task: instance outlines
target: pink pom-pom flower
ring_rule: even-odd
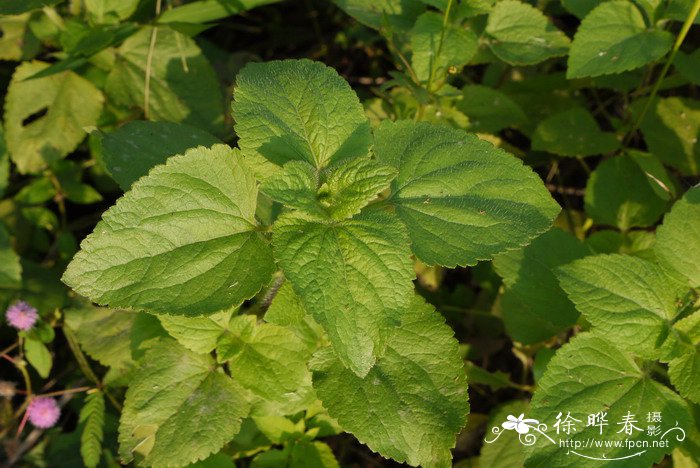
[[[31,401],[27,410],[28,419],[36,428],[46,429],[55,425],[60,416],[60,409],[55,399],[48,397],[36,397]]]
[[[26,302],[22,301],[19,301],[12,304],[6,311],[6,319],[11,326],[19,330],[28,330],[32,328],[38,319],[38,310]]]

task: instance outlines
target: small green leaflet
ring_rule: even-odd
[[[601,131],[594,117],[586,109],[579,107],[574,107],[570,109],[553,115],[540,122],[532,138],[532,149],[544,151],[563,156],[588,156],[612,153],[621,145],[613,133]]]
[[[288,281],[285,281],[279,289],[273,301],[265,315],[265,320],[270,323],[276,324],[284,327],[290,330],[303,341],[307,348],[312,352],[316,350],[320,343],[323,330],[306,311],[298,296],[295,294],[291,285]]]
[[[319,189],[319,197],[321,205],[325,207],[331,218],[338,220],[348,218],[356,214],[383,191],[397,175],[397,170],[390,166],[381,164],[373,160],[363,158],[342,163],[337,167],[329,168],[329,174]]]
[[[526,344],[533,344],[547,339],[569,328],[576,323],[579,314],[560,286],[555,275],[556,268],[586,256],[589,251],[579,240],[567,232],[555,228],[536,238],[530,245],[521,249],[506,252],[494,258],[493,263],[495,270],[504,280],[507,289],[501,298],[501,309],[506,328],[511,337]]]
[[[552,25],[546,16],[540,11],[531,5],[515,0],[504,0],[496,3],[488,18],[485,32],[490,39],[489,46],[495,55],[502,60],[513,65],[533,65],[549,58],[566,55],[569,48],[570,40],[565,34]]]
[[[210,147],[221,141],[207,132],[188,125],[168,122],[130,121],[113,132],[106,134],[102,137],[103,160],[107,169],[123,190],[128,190],[135,181],[146,174],[154,167],[165,162],[171,156],[184,153],[188,149],[198,146]]]
[[[253,414],[294,414],[305,409],[315,398],[311,386],[311,375],[307,368],[306,364],[310,357],[310,352],[299,337],[286,328],[270,323],[256,323],[256,317],[251,315],[235,316],[229,324],[227,329],[218,340],[217,349],[218,359],[222,362],[228,362],[231,373],[237,381],[260,399],[253,403]]]
[[[324,212],[318,202],[316,194],[318,183],[318,177],[316,169],[306,161],[291,161],[283,165],[282,170],[273,174],[264,180],[260,187],[261,192],[278,202],[292,208],[316,215],[323,216]]]
[[[647,27],[642,14],[634,2],[624,0],[605,1],[589,13],[581,23],[572,43],[568,62],[567,75],[568,79],[598,76],[619,73],[638,68],[653,62],[664,56],[671,48],[673,37],[669,32]]]
[[[164,329],[184,347],[196,353],[209,353],[214,350],[220,337],[226,332],[228,324],[234,310],[230,309],[205,316],[197,317],[192,317],[175,315],[159,314],[157,316]]]
[[[152,56],[149,101],[149,118],[153,120],[163,120],[188,124],[198,127],[215,135],[224,134],[224,113],[222,93],[214,70],[195,42],[190,38],[166,27],[158,27]],[[127,39],[118,49],[115,63],[107,79],[105,87],[106,92],[115,103],[130,107],[144,108],[145,78],[153,27],[144,27],[135,34]]]
[[[688,430],[694,423],[687,404],[674,392],[654,381],[636,364],[634,360],[603,337],[586,333],[578,336],[562,347],[549,363],[531,402],[532,412],[526,415],[550,426],[549,435],[555,438],[578,441],[582,444],[592,436],[612,441],[628,439],[635,441],[649,441],[646,430],[634,430],[632,435],[627,434],[617,425],[628,412],[634,417],[636,427],[646,428],[643,422],[650,412],[662,412],[663,431],[675,426]],[[565,468],[600,467],[602,462],[575,456],[567,450],[539,435],[535,444],[527,448],[526,466],[553,466]],[[577,450],[582,454],[594,457],[611,459],[643,452],[629,460],[616,462],[619,466],[631,467],[648,466],[658,462],[675,447],[680,444],[675,435],[679,435],[676,429],[666,436],[670,446],[664,448],[628,449],[623,445],[619,448],[589,449]],[[564,420],[568,412],[579,421],[577,431],[558,435],[551,428],[559,412]],[[599,427],[586,427],[587,415],[601,412],[607,412],[606,418],[609,425],[602,428],[602,436]]]
[[[369,122],[357,97],[346,81],[339,76],[335,70],[320,63],[307,60],[287,60],[262,63],[249,63],[237,76],[234,94],[233,115],[236,122],[235,130],[240,139],[238,144],[246,158],[252,158],[258,176],[263,179],[289,161],[305,161],[318,169],[339,161],[367,155],[371,141]]]
[[[616,226],[625,231],[634,226],[644,227],[653,225],[662,215],[667,207],[667,201],[658,194],[651,184],[653,181],[630,155],[622,155],[605,160],[597,167],[588,180],[584,199],[586,213],[598,224]]]
[[[651,107],[640,124],[641,129],[650,152],[662,162],[679,170],[686,175],[700,175],[700,145],[698,141],[700,133],[700,101],[686,98],[671,97],[669,98],[659,98]],[[637,117],[645,102],[641,100],[634,103],[632,107],[633,112]]]
[[[37,339],[32,337],[27,337],[24,342],[24,352],[27,360],[42,378],[47,378],[53,365],[53,359],[51,353],[44,343]]]
[[[7,148],[20,173],[35,173],[45,169],[47,165],[64,157],[75,149],[86,136],[84,127],[95,125],[101,112],[104,99],[101,92],[89,81],[70,71],[35,80],[22,81],[48,66],[42,61],[25,62],[16,69],[9,87],[5,105],[5,125]]]
[[[149,308],[155,311],[185,315],[201,315],[237,305],[256,294],[269,279],[274,269],[271,252],[262,235],[256,231],[255,214],[257,192],[255,179],[240,162],[240,153],[224,145],[215,145],[212,149],[195,148],[180,156],[173,157],[141,179],[107,212],[92,234],[85,239],[63,277],[65,283],[97,303],[117,307]]]
[[[475,132],[496,133],[504,128],[521,125],[529,119],[518,104],[505,94],[498,90],[480,85],[467,85],[462,90],[462,99],[456,103],[457,108],[463,112],[469,119],[469,130]]]
[[[401,327],[394,328],[387,338],[386,351],[363,379],[347,369],[330,348],[326,348],[315,355],[310,365],[313,372],[314,388],[331,416],[337,419],[341,426],[375,451],[386,457],[415,466],[450,466],[450,449],[455,445],[455,437],[465,424],[469,409],[466,377],[456,341],[450,328],[446,326],[438,313],[421,299],[414,296],[403,317]]]
[[[433,12],[426,12],[419,17],[411,31],[412,67],[419,81],[430,84],[431,90],[438,89],[445,79],[451,66],[460,68],[469,62],[476,53],[478,46],[478,39],[475,33],[458,25],[449,23],[443,28],[443,15]]]
[[[98,465],[102,454],[102,444],[104,436],[105,403],[104,395],[100,390],[87,395],[85,402],[80,412],[79,421],[79,426],[82,426],[80,450],[83,461],[86,467],[93,468]]]
[[[20,262],[20,258],[13,249],[11,242],[10,235],[3,224],[0,222],[0,289],[19,289],[22,284],[22,268]]]
[[[429,265],[437,264],[452,267],[459,265],[474,265],[477,261],[491,259],[494,255],[523,245],[549,228],[560,209],[536,174],[514,157],[471,134],[438,125],[405,121],[394,123],[386,121],[375,130],[374,152],[378,161],[398,168],[398,175],[391,185],[391,193],[388,199],[408,228],[413,251],[420,260]]]
[[[301,161],[291,161],[284,165],[283,169],[267,178],[261,186],[261,191],[276,201],[316,216],[338,220],[348,218],[356,214],[385,189],[396,175],[396,170],[392,167],[380,164],[370,158],[360,158],[352,160],[344,161],[318,172],[308,163]]]
[[[654,263],[632,256],[614,254],[610,255],[598,255],[585,258],[559,268],[558,275],[561,286],[578,309],[593,326],[593,332],[604,334],[621,347],[642,357],[666,360],[676,352],[675,338],[669,335],[669,328],[677,313],[677,301],[684,293],[682,286],[672,280]]]
[[[365,376],[382,350],[387,331],[401,323],[401,317],[413,294],[412,280],[414,275],[406,229],[394,214],[380,212],[372,212],[360,215],[350,220],[326,223],[295,213],[280,217],[273,227],[273,243],[276,259],[304,306],[325,329],[341,362],[358,375]]]
[[[34,35],[29,27],[29,19],[33,16],[29,13],[13,16],[0,16],[0,60],[11,60],[16,61],[23,60],[27,60],[37,55],[41,47],[41,43]],[[17,0],[8,0],[14,2]]]
[[[206,354],[194,354],[170,339],[162,339],[150,348],[140,362],[140,368],[130,383],[121,417],[119,431],[120,455],[123,461],[128,463],[135,458],[139,466],[183,466],[205,458],[218,450],[238,433],[242,419],[248,415],[249,407],[246,391],[230,377],[216,367],[212,357]]]
[[[681,395],[697,404],[700,404],[700,310],[692,315],[676,323],[674,327],[678,332],[682,334],[687,338],[686,345],[682,355],[669,363],[669,375],[671,382]]]
[[[700,187],[694,187],[687,191],[681,200],[675,203],[671,211],[665,216],[663,224],[657,230],[657,240],[654,251],[659,263],[684,278],[689,286],[695,288],[700,287],[700,242],[697,241],[700,237]]]

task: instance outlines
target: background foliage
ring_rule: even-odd
[[[483,443],[509,413],[551,421],[559,411],[588,412],[595,401],[617,418],[633,406],[639,416],[665,407],[688,433],[684,443],[648,451],[629,466],[696,466],[700,456],[700,96],[699,2],[687,0],[333,0],[0,0],[0,96],[4,107],[0,143],[0,310],[21,299],[38,309],[40,321],[28,332],[1,325],[0,417],[3,459],[24,466],[117,466],[121,462],[161,466],[341,466],[446,465],[449,448],[456,466],[567,466],[571,458],[544,445],[527,451],[513,438]],[[63,410],[57,426],[46,430],[26,424],[25,409],[34,394],[54,396]],[[154,241],[136,245],[129,233],[146,219]],[[193,255],[169,256],[162,240],[190,242],[180,247]],[[194,243],[226,259],[211,269]],[[366,248],[369,256],[341,265],[338,258]],[[466,384],[460,362],[468,374],[470,415],[466,424]],[[399,316],[402,324],[385,335],[385,325]],[[388,375],[399,388],[377,384]],[[299,255],[314,247],[318,256]]]

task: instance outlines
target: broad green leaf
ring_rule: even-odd
[[[20,262],[20,258],[15,252],[12,245],[9,232],[5,229],[4,225],[0,222],[0,289],[19,289],[22,285],[22,268]]]
[[[528,119],[521,107],[509,97],[500,91],[486,86],[478,85],[467,85],[462,90],[462,99],[456,103],[457,108],[461,110],[469,119],[469,130],[474,132],[495,133],[505,128],[525,123]]]
[[[388,202],[394,205],[399,216],[407,225],[411,239],[413,251],[420,260],[429,265],[436,264],[453,267],[457,265],[475,265],[477,261],[491,259],[494,255],[523,245],[549,228],[559,209],[537,175],[515,158],[490,144],[462,131],[436,125],[404,121],[395,123],[386,122],[376,129],[374,150],[377,160],[398,168],[398,176],[392,183]]]
[[[306,366],[311,353],[299,337],[286,328],[270,323],[256,324],[256,317],[251,315],[234,316],[229,325],[228,329],[220,338],[217,345],[218,360],[227,362],[232,375],[244,387],[260,398],[254,405],[253,413],[286,414],[293,414],[302,410],[315,399],[311,386],[311,376]]]
[[[375,451],[386,457],[415,466],[450,466],[450,448],[454,447],[456,435],[465,424],[469,409],[466,378],[453,331],[445,325],[439,313],[415,295],[405,313],[400,327],[394,328],[387,338],[386,350],[366,376],[362,379],[345,367],[329,347],[315,354],[312,364],[314,388],[331,416],[337,419],[341,426]]]
[[[568,110],[551,116],[539,123],[532,138],[532,149],[544,151],[563,156],[588,156],[611,153],[619,147],[620,143],[613,133],[601,131],[594,117],[586,109],[579,107],[575,107]]]
[[[535,239],[530,245],[520,249],[504,253],[494,258],[493,264],[497,272],[503,279],[506,286],[506,293],[502,296],[501,307],[506,328],[513,339],[528,344],[536,343],[542,341],[567,329],[575,324],[579,314],[560,286],[555,274],[556,268],[588,255],[588,249],[572,235],[557,228],[555,228]]]
[[[672,97],[657,99],[639,124],[650,152],[662,162],[679,170],[686,175],[700,175],[700,146],[697,139],[700,134],[700,101],[685,98]],[[634,114],[638,115],[645,101],[640,101],[632,105]]]
[[[341,468],[331,449],[326,443],[319,441],[313,441],[309,442],[304,441],[296,443],[292,448],[288,468]]]
[[[171,156],[184,153],[189,149],[198,146],[210,147],[215,144],[220,143],[218,139],[207,132],[188,125],[169,122],[132,121],[122,126],[114,132],[105,134],[102,138],[103,159],[107,169],[124,191],[128,190],[135,181],[144,176],[154,167],[165,162]]]
[[[194,354],[172,340],[161,340],[147,351],[127,391],[119,429],[120,456],[125,463],[135,459],[140,466],[183,466],[205,458],[210,454],[216,452],[236,435],[240,429],[242,419],[248,415],[249,407],[246,391],[230,377],[216,367],[212,357],[207,354]]]
[[[212,67],[195,42],[191,39],[166,27],[158,27],[150,67],[150,76],[148,110],[150,120],[163,120],[193,125],[216,135],[224,134],[224,101],[217,77]],[[124,42],[117,51],[116,59],[105,85],[107,94],[119,105],[144,109],[146,71],[148,67],[149,50],[153,27],[144,27]]]
[[[693,0],[669,0],[668,2],[664,2],[665,9],[662,16],[665,19],[670,19],[682,22],[684,22],[692,11],[693,5]],[[694,24],[700,24],[700,15],[695,15]]]
[[[380,193],[388,187],[390,183],[397,175],[396,169],[390,166],[384,165],[372,160],[364,158],[342,163],[337,167],[329,168],[329,173],[320,188],[318,194],[321,204],[333,219],[340,220],[351,217],[356,214],[371,201],[377,198]]]
[[[20,173],[34,173],[45,169],[47,165],[64,157],[75,149],[86,136],[84,127],[95,125],[102,110],[103,98],[102,94],[92,83],[70,71],[35,80],[23,81],[24,79],[45,68],[47,64],[37,61],[25,62],[16,69],[8,89],[5,107],[5,135],[8,149]]]
[[[563,8],[580,19],[584,18],[596,7],[602,3],[608,0],[562,0],[562,4]]]
[[[52,6],[64,0],[20,0],[22,1],[14,0],[0,0],[0,15],[15,15],[36,9],[42,8],[45,6]]]
[[[89,468],[93,468],[98,465],[102,454],[102,444],[104,436],[105,403],[103,393],[99,390],[94,393],[87,395],[79,416],[79,424],[82,428],[80,451],[85,466]]]
[[[234,311],[229,309],[211,315],[199,317],[190,317],[174,315],[158,314],[157,316],[164,329],[184,347],[196,353],[209,353],[215,349],[219,338],[226,332],[228,323]]]
[[[696,288],[700,287],[700,246],[698,240],[700,236],[700,187],[695,187],[687,191],[683,198],[676,202],[670,212],[665,216],[663,224],[657,230],[657,240],[654,251],[661,265],[681,275],[691,287]]]
[[[336,71],[320,63],[307,60],[287,60],[262,63],[250,63],[237,75],[234,93],[233,113],[239,146],[247,158],[253,158],[253,164],[261,176],[269,176],[270,172],[290,161],[305,161],[319,169],[344,159],[361,157],[367,155],[371,143],[370,126],[357,97],[346,81],[339,76]]]
[[[133,311],[91,307],[83,308],[72,308],[64,310],[65,318],[65,324],[74,332],[81,347],[88,355],[103,365],[118,368],[130,367],[133,363],[130,350],[131,343],[129,337],[137,315]]]
[[[34,35],[29,27],[30,13],[13,16],[0,16],[0,60],[12,60],[16,61],[25,60],[29,60],[37,54],[41,48],[41,43]]]
[[[642,256],[648,254],[654,246],[656,239],[654,233],[645,231],[637,230],[624,233],[617,230],[608,229],[596,231],[585,239],[586,245],[595,253],[618,253],[638,256]]]
[[[671,279],[654,263],[632,256],[614,254],[591,256],[560,267],[557,274],[562,288],[583,315],[593,326],[593,331],[606,336],[625,350],[647,358],[667,359],[675,350],[675,340],[669,336],[669,328],[677,313],[677,302],[683,293],[682,287]]]
[[[64,282],[81,294],[100,304],[116,307],[146,308],[161,312],[192,316],[213,312],[237,305],[256,294],[269,279],[274,269],[271,253],[266,241],[257,230],[254,217],[257,194],[255,179],[240,162],[240,154],[224,145],[216,145],[210,149],[197,148],[171,158],[135,183],[130,191],[105,213],[92,234],[85,239],[63,277]]]
[[[671,382],[681,395],[697,404],[700,404],[700,310],[692,315],[676,323],[674,327],[678,332],[684,334],[688,341],[687,346],[684,350],[682,355],[669,363],[669,375]]]
[[[170,9],[162,13],[158,20],[160,24],[177,23],[207,23],[225,18],[229,16],[241,13],[259,6],[275,3],[281,0],[199,0]]]
[[[326,331],[341,362],[358,375],[365,376],[383,350],[386,333],[401,322],[401,317],[413,294],[412,280],[414,276],[406,229],[394,215],[380,211],[361,215],[346,221],[323,223],[296,213],[280,217],[273,227],[273,245],[277,261],[304,306]]]
[[[414,24],[419,15],[425,11],[425,7],[420,0],[333,0],[333,3],[361,23],[375,29],[384,29],[386,26],[390,31],[393,27],[400,32],[410,29]]]
[[[439,88],[444,82],[451,67],[460,68],[469,62],[476,53],[478,46],[478,39],[475,33],[458,25],[449,22],[443,27],[443,15],[435,12],[426,12],[419,17],[411,31],[412,67],[418,79],[423,83],[428,83],[431,90]]]
[[[620,440],[620,447],[592,448],[580,448],[577,452],[585,456],[610,459],[638,454],[628,459],[608,462],[611,466],[632,467],[650,466],[658,462],[680,444],[676,437],[681,435],[678,430],[670,431],[663,440],[668,440],[668,446],[654,447],[647,433],[647,418],[649,413],[662,412],[662,423],[658,424],[663,432],[677,425],[687,431],[693,423],[687,404],[676,394],[663,385],[651,380],[646,371],[641,369],[631,357],[612,344],[615,338],[608,339],[587,333],[578,336],[561,348],[550,362],[531,401],[532,412],[525,416],[549,425],[547,434],[554,439],[555,444],[535,432],[537,443],[527,448],[526,466],[553,466],[565,468],[600,467],[602,462],[575,456],[568,448],[558,446],[560,440],[578,441],[583,446],[589,438],[608,440],[613,444]],[[557,434],[553,427],[559,412],[563,421],[568,413],[579,421],[575,432]],[[586,427],[588,415],[602,412],[606,413],[607,426],[601,428],[596,426]],[[620,423],[629,413],[640,430],[632,429],[632,435],[627,435]],[[648,443],[650,447],[643,449],[625,448],[624,439],[641,444]]]
[[[649,177],[629,155],[622,155],[603,161],[591,175],[587,183],[584,200],[586,212],[596,223],[601,224],[616,226],[625,231],[634,226],[644,227],[653,225],[665,211],[667,206],[667,201],[660,197],[649,183]]]
[[[4,132],[2,127],[0,124],[0,196],[1,198],[4,194],[9,182],[10,170],[10,156],[5,143]]]
[[[220,453],[212,455],[203,460],[187,465],[187,468],[236,468],[236,465],[232,459],[232,457],[221,451]]]
[[[664,56],[671,48],[673,37],[669,32],[647,27],[642,13],[634,3],[625,0],[605,1],[591,11],[580,24],[572,43],[568,61],[567,78],[591,77],[619,73],[638,68],[653,62]]]
[[[651,154],[635,150],[627,150],[627,153],[641,169],[647,177],[647,181],[657,195],[664,200],[668,201],[676,197],[676,182],[670,177],[668,172],[661,162]]]
[[[304,435],[305,423],[303,418],[296,423],[284,416],[271,415],[257,416],[253,415],[251,419],[253,420],[257,428],[263,434],[274,444],[284,444],[285,442],[300,438]]]
[[[678,72],[685,78],[696,85],[700,85],[700,48],[687,55],[679,50],[674,61],[674,64]]]
[[[519,434],[515,431],[509,431],[504,433],[496,439],[494,438],[495,430],[502,431],[502,423],[507,420],[507,415],[517,416],[529,412],[529,406],[525,401],[519,400],[514,400],[497,407],[490,415],[484,439],[485,442],[481,450],[479,459],[480,465],[492,468],[519,468],[524,466],[524,460],[525,454],[523,446],[518,439]]]
[[[285,205],[308,213],[320,216],[324,213],[317,199],[317,189],[319,176],[314,166],[304,161],[291,161],[284,164],[282,169],[264,180],[260,187],[260,191],[272,199]]]
[[[568,52],[570,41],[566,35],[555,27],[541,11],[530,5],[516,0],[504,0],[497,3],[489,15],[485,32],[490,37],[489,47],[497,57],[506,62],[515,65],[533,65],[549,58],[563,56]]]
[[[304,342],[308,349],[313,352],[319,346],[323,330],[306,311],[298,296],[295,293],[289,281],[285,281],[279,289],[264,317],[267,322],[279,325],[289,329]]]
[[[26,359],[42,378],[47,378],[51,370],[53,363],[52,355],[44,343],[37,339],[29,337],[24,340],[24,351]]]
[[[94,22],[98,24],[103,24],[105,23],[112,24],[128,18],[135,12],[140,0],[85,0],[85,9]]]

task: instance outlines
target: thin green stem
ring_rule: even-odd
[[[627,145],[629,141],[645,117],[655,98],[670,67],[673,62],[678,51],[689,31],[700,9],[700,0],[695,0],[691,9],[685,21],[682,26],[670,53],[663,67],[659,76],[655,82],[649,97],[630,131],[628,133],[623,144]]]
[[[432,91],[432,85],[435,74],[437,70],[437,63],[442,52],[443,45],[450,14],[453,3],[453,0],[449,0],[443,17],[443,22],[442,27],[437,53],[433,58],[433,61],[426,89],[427,89],[428,93]]]

